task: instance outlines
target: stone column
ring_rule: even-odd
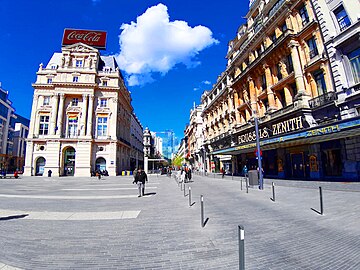
[[[58,103],[59,97],[56,93],[53,98],[53,100],[51,116],[50,135],[55,135],[56,131],[56,123],[58,108]]]
[[[93,116],[93,107],[94,99],[94,95],[90,95],[89,101],[87,123],[87,130],[86,135],[91,137],[92,135]]]
[[[60,99],[59,110],[57,119],[57,123],[58,127],[56,132],[56,136],[57,135],[61,136],[62,135],[63,119],[64,103],[65,99],[65,95],[62,93],[60,93]]]
[[[252,113],[257,113],[257,95],[256,90],[254,84],[254,80],[250,77],[248,77],[249,88],[250,94],[250,98]]]
[[[298,41],[291,40],[288,46],[290,47],[291,51],[292,63],[293,61],[294,74],[296,85],[298,93],[295,99],[300,99],[301,97],[306,95],[305,90],[304,78],[301,63],[298,49],[299,45]]]
[[[266,82],[267,90],[266,90],[268,98],[269,104],[269,111],[272,111],[276,109],[275,99],[274,98],[274,94],[270,87],[272,85],[272,81],[271,70],[269,66],[269,65],[266,64],[263,66],[265,71]]]
[[[31,119],[30,123],[29,132],[30,136],[28,137],[32,138],[34,134],[35,136],[36,122],[37,117],[38,119],[37,110],[39,96],[38,95],[34,95],[33,100],[32,108]]]
[[[79,135],[84,136],[85,136],[86,132],[86,125],[87,109],[87,105],[88,95],[84,94],[83,95],[83,100],[82,113],[81,130],[81,134]]]

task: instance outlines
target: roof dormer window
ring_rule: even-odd
[[[103,70],[105,73],[110,73],[111,69],[110,67],[104,67]]]

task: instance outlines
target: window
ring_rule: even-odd
[[[281,66],[279,63],[276,67],[277,71],[277,76],[278,80],[281,80],[283,78],[282,75],[281,70]]]
[[[267,111],[269,106],[268,98],[266,98],[262,100],[263,106],[264,104],[265,111]]]
[[[102,81],[102,86],[107,86],[107,81]]]
[[[68,136],[69,138],[74,137],[78,136],[77,135],[78,127],[78,117],[76,116],[69,116],[68,121]]]
[[[78,106],[78,98],[73,98],[72,101],[71,105],[74,106]]]
[[[52,64],[51,69],[57,69],[57,65],[53,65]]]
[[[83,65],[83,61],[81,60],[76,60],[76,67],[82,67]]]
[[[103,136],[107,136],[107,117],[100,117],[98,118],[97,131],[97,136],[99,137]]]
[[[78,76],[74,76],[73,78],[73,82],[78,82]]]
[[[100,99],[100,107],[107,107],[107,99]]]
[[[48,134],[49,124],[49,116],[46,116],[42,115],[41,117],[40,115],[39,128],[39,135],[46,135]]]
[[[266,82],[266,78],[265,74],[262,74],[261,78],[262,88],[264,91],[267,87]]]
[[[307,24],[309,22],[309,18],[307,10],[305,5],[304,5],[299,9],[299,13],[302,21],[303,26]]]
[[[307,42],[308,48],[309,46],[309,51],[310,59],[311,59],[318,55],[318,52],[315,39],[313,36],[312,38],[310,38]]]
[[[341,31],[345,29],[349,26],[351,25],[351,23],[347,14],[343,6],[341,4],[335,11],[334,9],[334,13],[338,22],[339,26]]]
[[[103,70],[105,73],[110,73],[111,69],[110,67],[104,67]]]
[[[284,90],[280,91],[279,92],[279,99],[281,104],[283,108],[286,107],[286,102]]]
[[[327,92],[326,87],[326,85],[323,72],[322,71],[318,71],[313,74],[317,87],[319,97]]]
[[[47,81],[48,84],[52,84],[52,78],[48,78]]]
[[[354,78],[354,82],[356,83],[360,83],[360,56],[359,58],[360,52],[360,48],[357,48],[357,49],[349,53],[348,57],[350,62],[351,67],[353,76]]]
[[[293,64],[291,54],[290,54],[286,56],[286,66],[288,74],[292,73],[293,71]]]
[[[50,103],[50,97],[48,96],[44,96],[43,103],[43,105],[49,105]]]
[[[287,26],[286,22],[284,22],[284,23],[281,27],[281,29],[283,33],[288,29]]]
[[[294,83],[290,85],[290,88],[293,94],[293,97],[294,99],[297,94],[297,90],[296,83]]]
[[[277,38],[276,37],[276,33],[275,32],[271,35],[271,39],[273,43],[275,43]]]

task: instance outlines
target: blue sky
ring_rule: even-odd
[[[0,81],[3,89],[9,91],[9,96],[17,113],[25,117],[30,117],[33,92],[31,84],[35,82],[37,72],[40,63],[47,64],[53,53],[61,51],[61,41],[64,28],[103,30],[107,32],[107,49],[100,54],[116,56],[132,95],[134,110],[144,127],[148,126],[153,131],[162,131],[166,129],[173,129],[179,138],[183,137],[183,131],[189,120],[189,113],[194,103],[199,104],[201,95],[204,90],[209,90],[219,74],[225,70],[227,46],[228,42],[235,37],[237,28],[243,23],[248,7],[248,1],[242,0],[204,1],[174,0],[164,1],[126,0],[64,0],[58,1],[46,0],[22,1],[12,0],[0,0]]]

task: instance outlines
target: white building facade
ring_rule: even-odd
[[[34,94],[29,132],[27,143],[25,167],[24,175],[46,175],[51,170],[53,176],[90,176],[91,171],[100,170],[107,170],[110,175],[119,175],[121,171],[130,169],[130,154],[131,150],[130,137],[130,128],[133,109],[130,94],[126,87],[114,57],[110,56],[101,56],[98,49],[82,43],[78,43],[63,47],[61,53],[54,53],[46,67],[40,64],[36,81],[33,85],[34,89]]]
[[[139,120],[135,114],[135,113],[132,114],[131,123],[131,161],[130,159],[131,167],[131,171],[132,171],[136,168],[143,167],[144,159],[144,155],[143,148],[144,150],[143,139],[143,128]]]

